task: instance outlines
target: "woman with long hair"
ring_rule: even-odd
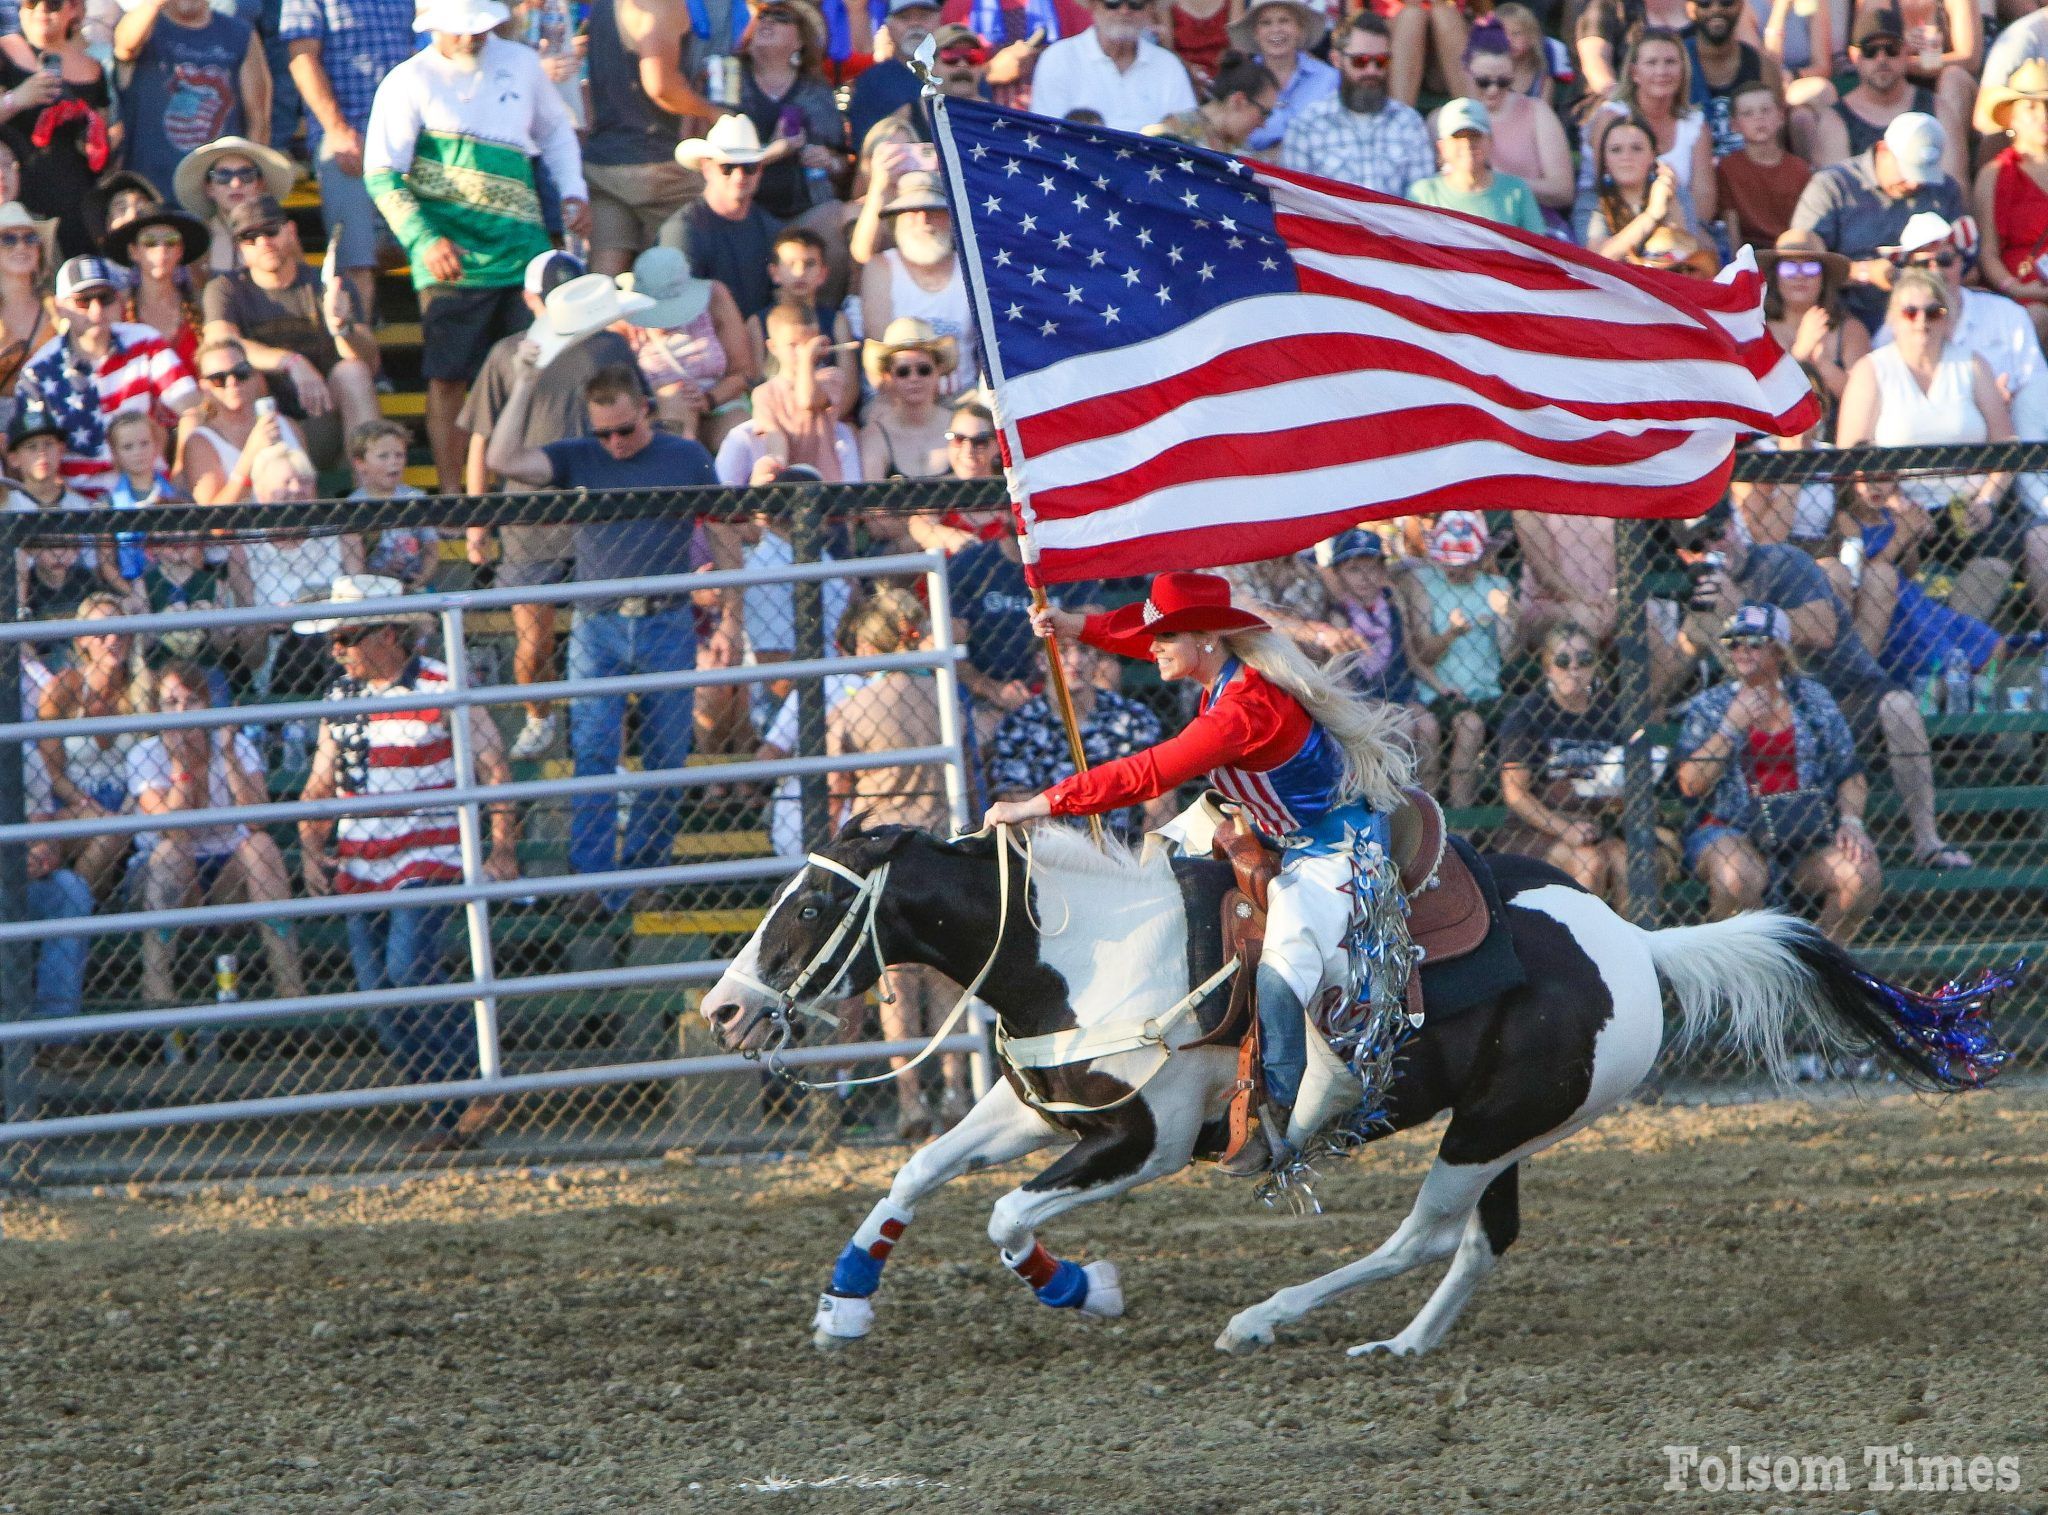
[[[829,82],[824,78],[825,27],[817,12],[804,0],[772,0],[755,11],[740,40],[741,112],[752,121],[761,140],[776,146],[776,155],[765,162],[755,201],[780,220],[791,220],[821,202],[836,199],[847,175],[846,126]]]
[[[1757,253],[1757,263],[1766,280],[1765,316],[1772,335],[1783,349],[1818,373],[1830,403],[1839,402],[1851,369],[1871,350],[1868,330],[1848,313],[1840,299],[1850,266],[1846,257],[1827,249],[1816,232],[1795,228],[1780,235],[1772,249]]]
[[[1585,236],[1585,245],[1607,258],[1650,266],[1682,267],[1711,277],[1719,262],[1706,246],[1672,167],[1656,158],[1653,128],[1638,116],[1613,121],[1599,136],[1596,202]]]
[[[1622,121],[1633,120],[1650,132],[1657,159],[1670,167],[1676,188],[1700,223],[1714,220],[1717,204],[1712,135],[1704,112],[1691,102],[1691,60],[1678,33],[1657,27],[1643,28],[1627,51],[1613,96],[1587,118],[1581,180],[1598,177],[1593,165],[1602,165],[1604,136]]]
[[[154,709],[154,681],[132,632],[83,633],[72,639],[72,664],[57,673],[39,697],[37,716],[43,722],[142,714]],[[131,732],[110,735],[43,738],[37,746],[62,818],[105,817],[121,813],[127,795],[129,751],[138,738]],[[126,836],[115,834],[88,838],[71,867],[104,899],[111,893],[130,843]],[[136,607],[109,591],[88,594],[78,605],[77,620],[94,621],[135,613]]]
[[[1229,154],[1245,152],[1249,136],[1269,119],[1278,103],[1279,87],[1271,71],[1257,59],[1234,51],[1223,54],[1209,98],[1192,110],[1179,112],[1144,130],[1144,135],[1169,138]]]
[[[1526,181],[1554,232],[1568,231],[1568,213],[1576,193],[1570,141],[1556,114],[1543,99],[1519,90],[1509,34],[1499,21],[1489,18],[1473,28],[1465,50],[1464,69],[1470,97],[1485,106],[1492,123],[1492,167]]]
[[[990,824],[1016,824],[1051,815],[1088,816],[1151,800],[1201,776],[1240,806],[1249,825],[1286,846],[1283,868],[1270,887],[1266,944],[1257,977],[1269,1118],[1292,1109],[1306,1061],[1304,1010],[1324,983],[1345,983],[1355,836],[1387,841],[1387,814],[1398,806],[1413,765],[1399,710],[1367,700],[1346,682],[1342,663],[1319,667],[1261,616],[1233,604],[1228,580],[1212,574],[1177,572],[1156,577],[1144,602],[1089,617],[1049,607],[1032,611],[1032,627],[1040,636],[1076,637],[1107,652],[1154,661],[1163,680],[1188,680],[1202,689],[1200,712],[1180,733],[1150,748],[1063,781],[1030,799],[998,802],[986,813]],[[1248,1143],[1227,1170],[1241,1175],[1263,1171],[1272,1158],[1272,1140]]]
[[[137,283],[129,296],[131,321],[153,328],[189,366],[195,359],[204,322],[198,303],[199,286],[193,271],[203,280],[210,241],[207,229],[196,219],[172,207],[158,206],[133,217],[107,236],[107,256],[135,271]]]
[[[0,413],[0,424],[13,415],[15,381],[28,358],[56,332],[56,312],[48,293],[51,270],[49,254],[55,222],[36,220],[19,202],[0,203]]]

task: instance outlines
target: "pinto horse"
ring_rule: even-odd
[[[1413,1127],[1448,1109],[1451,1119],[1411,1210],[1391,1237],[1365,1258],[1243,1309],[1224,1328],[1217,1347],[1239,1351],[1273,1343],[1275,1330],[1349,1290],[1449,1258],[1443,1282],[1399,1334],[1351,1350],[1411,1355],[1434,1348],[1517,1235],[1519,1163],[1617,1107],[1649,1073],[1664,1040],[1661,988],[1673,990],[1686,1039],[1714,1029],[1777,1078],[1788,1076],[1787,1032],[1803,1020],[1832,1043],[1874,1051],[1916,1084],[1955,1089],[1984,1082],[2002,1060],[1980,1016],[1995,983],[1927,998],[1874,980],[1808,923],[1771,911],[1653,933],[1634,926],[1556,869],[1528,858],[1489,856],[1525,982],[1454,1015],[1427,1019],[1396,1057],[1379,1134]],[[867,990],[887,965],[922,963],[980,991],[1009,1040],[1166,1017],[1201,983],[1199,943],[1221,934],[1213,914],[1192,928],[1183,884],[1219,862],[1139,857],[1058,827],[1037,829],[1028,848],[1005,831],[948,842],[903,827],[841,835],[782,886],[759,928],[699,1008],[729,1048],[758,1052],[773,1040],[797,1001],[826,1004]],[[914,1153],[840,1255],[813,1324],[821,1348],[867,1335],[885,1262],[926,1195],[958,1175],[1059,1145],[1063,1153],[994,1204],[988,1232],[1002,1259],[1048,1305],[1102,1319],[1122,1314],[1125,1294],[1113,1262],[1060,1260],[1036,1235],[1058,1215],[1178,1171],[1216,1150],[1237,1071],[1231,1048],[1187,1048],[1200,1029],[1185,1015],[1155,1044],[1025,1074],[1010,1066],[960,1123]],[[1360,1097],[1360,1082],[1315,1038],[1291,1136],[1297,1141]]]

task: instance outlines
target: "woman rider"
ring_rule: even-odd
[[[1262,1058],[1275,1139],[1295,1101],[1306,1060],[1305,1010],[1323,984],[1345,985],[1350,971],[1345,942],[1352,908],[1352,836],[1387,843],[1386,822],[1413,770],[1397,710],[1367,701],[1344,686],[1337,666],[1320,668],[1258,615],[1231,605],[1229,582],[1212,574],[1180,572],[1157,576],[1144,603],[1089,617],[1052,608],[1033,611],[1034,631],[1071,637],[1124,657],[1151,657],[1164,680],[1192,679],[1203,689],[1199,713],[1179,735],[1064,781],[1028,800],[999,802],[987,811],[987,822],[1016,824],[1042,817],[1094,815],[1153,799],[1203,775],[1270,839],[1285,846],[1283,869],[1271,885],[1265,945],[1258,973]],[[1227,1169],[1241,1175],[1265,1171],[1271,1144],[1252,1142]]]

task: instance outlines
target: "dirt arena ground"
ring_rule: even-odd
[[[861,1151],[818,1161],[442,1177],[388,1185],[43,1199],[6,1205],[0,1263],[0,1510],[25,1512],[750,1510],[1173,1511],[2044,1511],[2048,1502],[2048,1400],[2042,1365],[2048,1094],[2029,1090],[1932,1105],[1907,1098],[1626,1110],[1524,1170],[1524,1237],[1438,1354],[1417,1362],[1348,1361],[1343,1347],[1399,1329],[1436,1281],[1434,1270],[1333,1303],[1260,1356],[1227,1359],[1210,1346],[1228,1315],[1252,1299],[1369,1251],[1403,1212],[1435,1139],[1422,1132],[1330,1172],[1319,1220],[1249,1212],[1241,1189],[1203,1173],[1069,1219],[1047,1236],[1060,1253],[1121,1263],[1132,1314],[1094,1328],[1038,1306],[993,1260],[982,1226],[1003,1177],[968,1180],[930,1201],[889,1267],[876,1335],[857,1350],[825,1357],[807,1345],[807,1318],[830,1261],[901,1153]],[[1843,1458],[1845,1487],[1779,1492],[1670,1491],[1668,1444],[1725,1457],[1730,1442],[1753,1454]],[[1862,1449],[1908,1443],[1917,1455],[2014,1458],[2016,1489],[1934,1492],[1883,1489]]]

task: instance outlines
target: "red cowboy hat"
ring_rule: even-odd
[[[1253,613],[1232,606],[1230,583],[1218,575],[1192,572],[1173,572],[1154,577],[1146,600],[1122,607],[1108,614],[1106,630],[1116,636],[1146,635],[1161,636],[1176,633],[1210,631],[1225,632],[1268,628],[1268,622]]]

